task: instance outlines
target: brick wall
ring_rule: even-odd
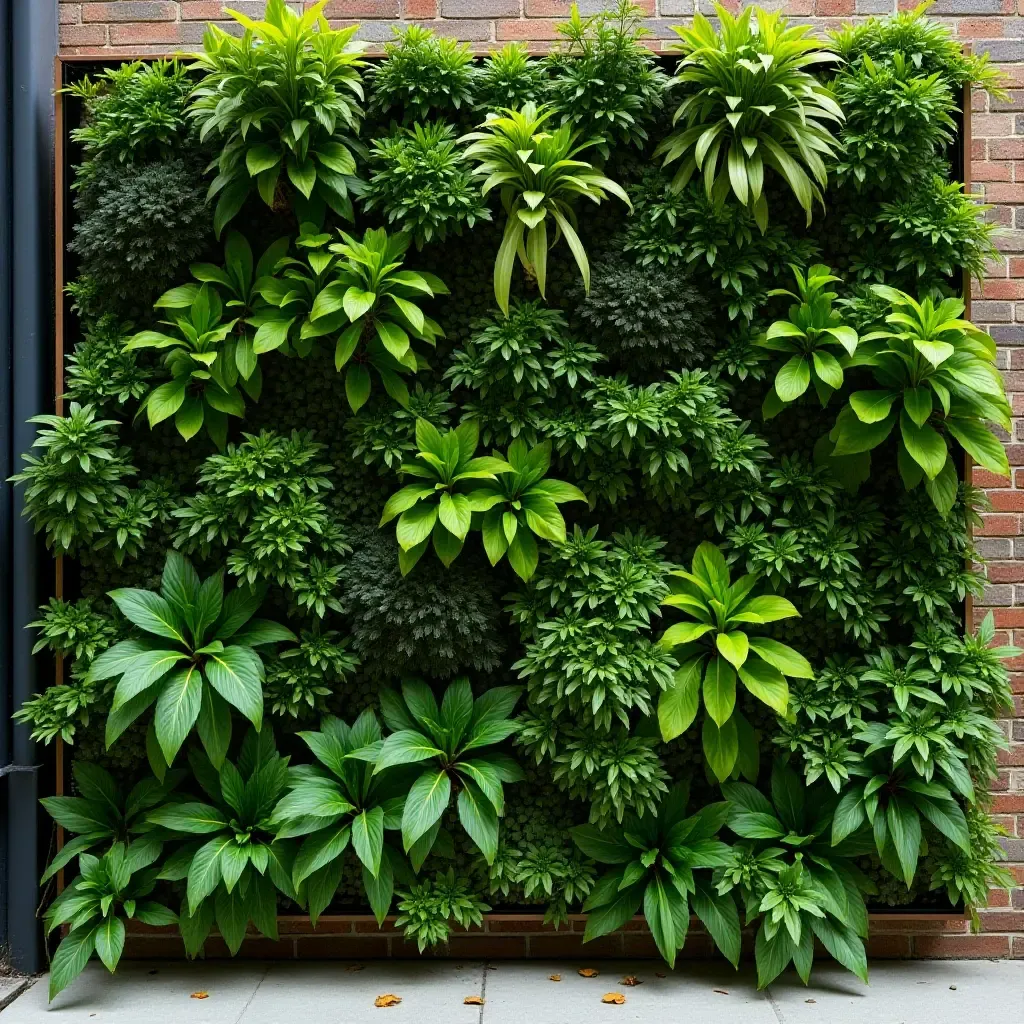
[[[1015,414],[1013,438],[1005,438],[1014,475],[1013,481],[976,470],[975,482],[987,489],[993,505],[979,534],[978,547],[989,560],[990,585],[985,598],[975,606],[978,620],[993,608],[1001,640],[1024,648],[1024,342],[1024,0],[937,0],[931,11],[978,51],[988,51],[1013,83],[1009,102],[996,102],[981,93],[974,98],[972,154],[974,187],[994,206],[989,215],[1003,227],[997,243],[1002,257],[990,265],[984,286],[975,285],[973,315],[995,338]],[[933,956],[1024,956],[1024,656],[1014,666],[1015,718],[1004,723],[1012,748],[1002,754],[993,810],[1010,835],[1004,842],[1019,888],[992,893],[990,907],[981,914],[982,934],[963,934],[963,922],[878,924],[875,954]],[[507,40],[525,40],[542,47],[555,36],[554,25],[569,12],[569,0],[330,0],[325,13],[335,24],[361,23],[360,37],[375,43],[391,38],[392,27],[422,20],[439,32],[471,41],[480,51]],[[156,54],[199,47],[206,22],[221,18],[221,0],[59,0],[61,54],[115,58],[120,54]],[[789,0],[784,9],[793,17],[810,19],[821,29],[837,27],[853,16],[889,13],[915,5],[907,0]],[[649,24],[656,46],[675,37],[670,28],[699,9],[711,13],[709,0],[637,0],[650,15]],[[254,17],[262,13],[264,0],[225,0],[226,5]],[[580,0],[581,11],[588,14],[608,6],[603,0]]]

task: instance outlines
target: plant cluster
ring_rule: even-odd
[[[986,585],[971,535],[983,503],[959,471],[964,453],[992,474],[1009,472],[1000,440],[1011,419],[992,340],[964,317],[961,272],[980,273],[992,247],[984,213],[953,179],[947,157],[964,84],[999,89],[988,59],[967,54],[919,8],[817,38],[811,28],[755,8],[682,27],[676,64],[648,50],[638,8],[570,15],[550,56],[534,58],[515,43],[478,61],[465,45],[411,25],[372,63],[361,60],[354,27],[332,29],[326,5],[268,0],[263,18],[231,13],[238,36],[212,26],[192,64],[130,64],[70,90],[84,104],[73,243],[83,275],[69,288],[80,323],[65,371],[66,412],[36,418],[40,433],[19,474],[24,509],[55,554],[76,559],[73,590],[39,610],[37,653],[64,660],[59,680],[15,712],[39,741],[72,743],[73,790],[44,804],[71,838],[46,872],[71,881],[47,912],[48,928],[67,927],[52,964],[51,992],[65,988],[94,954],[113,970],[130,921],[177,926],[188,956],[201,956],[214,927],[234,954],[252,931],[275,939],[278,915],[364,906],[426,950],[496,907],[538,906],[555,926],[582,912],[588,941],[643,915],[668,964],[684,949],[692,912],[732,964],[749,926],[761,986],[791,966],[807,981],[816,945],[862,978],[869,908],[910,902],[975,909],[1009,879],[989,810],[1011,687],[991,616],[965,631],[963,602]]]

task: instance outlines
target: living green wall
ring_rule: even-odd
[[[753,926],[762,984],[793,963],[806,979],[815,935],[844,965],[863,975],[867,904],[983,904],[990,884],[1006,884],[985,802],[1002,736],[993,721],[1009,692],[990,627],[963,636],[962,601],[982,586],[969,535],[981,498],[956,479],[965,451],[996,472],[1006,457],[985,427],[1009,414],[987,337],[962,320],[961,272],[983,273],[990,232],[948,164],[964,83],[1000,87],[984,61],[963,56],[941,29],[910,13],[819,40],[763,11],[680,30],[681,62],[659,63],[642,47],[633,10],[567,22],[562,51],[540,60],[511,48],[478,63],[459,45],[413,28],[374,66],[358,63],[349,36],[269,3],[261,51],[213,31],[197,64],[131,66],[72,88],[82,107],[71,294],[82,330],[66,373],[70,415],[46,421],[22,477],[38,527],[80,566],[82,600],[43,609],[41,644],[73,659],[70,685],[49,690],[22,711],[41,739],[73,743],[78,794],[47,807],[74,834],[81,877],[51,909],[51,923],[72,922],[53,981],[65,985],[92,953],[116,964],[125,916],[178,924],[193,956],[214,924],[236,950],[249,923],[273,935],[277,906],[393,908],[423,948],[496,906],[541,905],[553,922],[582,907],[596,936],[643,912],[667,961],[682,947],[691,909],[735,963],[741,924]]]

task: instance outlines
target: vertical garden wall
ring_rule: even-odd
[[[45,419],[21,475],[29,513],[75,584],[39,613],[40,645],[65,658],[69,678],[22,708],[39,739],[70,745],[75,794],[46,802],[71,839],[46,873],[75,879],[51,907],[50,924],[72,924],[54,959],[53,990],[68,983],[94,952],[113,968],[129,921],[179,925],[185,951],[196,956],[214,927],[235,952],[249,927],[275,936],[277,914],[367,908],[426,949],[493,909],[540,908],[553,924],[584,911],[588,938],[615,931],[640,912],[669,963],[684,946],[692,913],[734,964],[749,926],[762,984],[793,964],[806,980],[815,943],[862,977],[868,907],[973,907],[1009,880],[987,808],[1009,688],[990,622],[965,635],[963,602],[983,586],[970,536],[982,499],[961,477],[967,456],[996,474],[1008,466],[990,426],[1010,426],[992,340],[963,318],[962,276],[980,276],[992,251],[990,229],[951,166],[964,87],[1001,88],[996,73],[915,12],[820,37],[757,9],[680,29],[676,55],[654,58],[631,7],[564,23],[557,52],[533,59],[515,45],[476,61],[465,46],[412,27],[376,62],[360,60],[353,33],[274,1],[236,37],[211,28],[196,60],[117,66],[73,82],[63,102],[76,109],[66,414]]]

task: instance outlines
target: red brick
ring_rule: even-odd
[[[1010,486],[1011,482],[1008,477],[1000,475],[979,467],[975,467],[973,471],[973,481],[975,486],[986,488],[1001,488]]]
[[[854,0],[816,0],[815,7],[815,14],[820,17],[847,17],[855,14],[855,4]]]
[[[997,932],[1017,932],[1024,933],[1024,911],[1005,910],[1001,911],[989,911],[981,910],[979,914],[982,931],[990,933]]]
[[[330,18],[349,18],[390,19],[399,17],[399,0],[331,0],[325,9],[324,14]]]
[[[177,14],[177,4],[166,0],[116,0],[116,2],[84,2],[81,8],[83,22],[106,22],[141,23],[167,21],[175,21]]]
[[[984,193],[987,202],[998,203],[1012,203],[1016,204],[1024,202],[1024,184],[994,182],[984,185]]]
[[[982,515],[983,525],[975,531],[978,536],[1018,536],[1020,532],[1019,525],[1019,516],[1008,514],[987,513]]]
[[[58,16],[59,24],[64,25],[77,23],[81,21],[81,4],[61,3],[58,9]]]
[[[866,946],[868,956],[872,958],[895,959],[910,957],[912,948],[912,940],[910,935],[888,934],[878,934],[870,933]]]
[[[986,299],[1016,299],[1024,296],[1024,280],[1009,278],[1001,278],[999,279],[988,279],[981,286],[981,295]]]
[[[437,0],[403,0],[402,9],[404,18],[431,19],[437,17]]]
[[[500,41],[509,40],[552,40],[557,38],[556,25],[560,22],[556,19],[548,19],[534,18],[532,19],[506,19],[498,20],[495,27],[496,39]]]
[[[96,46],[103,46],[107,41],[107,29],[105,25],[59,25],[59,41],[61,47]]]
[[[989,562],[986,567],[989,581],[995,583],[1003,583],[1024,582],[1024,561],[1020,562]]]
[[[1024,159],[1024,139],[993,139],[988,141],[987,146],[988,158],[992,160],[1001,160]]]
[[[110,25],[109,30],[109,36],[111,44],[125,46],[137,44],[160,43],[178,43],[182,41],[181,25],[177,23],[144,23],[136,24]]]
[[[1004,957],[1009,955],[1010,945],[1008,936],[988,935],[967,935],[961,936],[925,935],[913,937],[913,947],[914,955],[927,958],[962,958],[966,959],[979,958]]]
[[[1010,490],[994,490],[987,493],[993,509],[997,512],[1024,511],[1024,491]]]
[[[1003,37],[1003,30],[1002,21],[997,18],[964,18],[957,23],[957,37],[964,39],[977,38],[986,39]]]

